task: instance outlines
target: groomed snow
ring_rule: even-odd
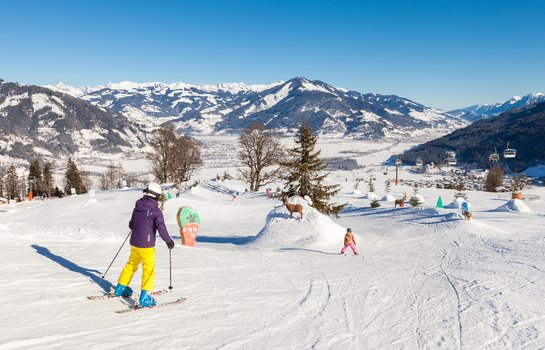
[[[127,308],[131,300],[88,301],[85,296],[106,292],[115,282],[130,252],[126,244],[103,281],[101,277],[129,232],[127,225],[135,201],[142,196],[142,189],[97,191],[95,198],[81,195],[60,199],[0,205],[0,237],[3,247],[0,257],[1,292],[2,300],[0,349],[149,348],[189,349],[540,349],[545,347],[545,242],[543,238],[545,203],[540,200],[525,202],[532,212],[494,210],[507,201],[493,193],[468,191],[468,200],[474,205],[472,221],[463,220],[458,209],[434,209],[438,196],[448,203],[456,191],[419,187],[419,193],[426,201],[422,208],[394,208],[394,203],[382,202],[380,208],[370,208],[370,200],[353,193],[356,179],[376,175],[376,194],[385,195],[382,161],[411,145],[331,140],[319,141],[324,156],[352,154],[363,168],[353,171],[332,171],[327,182],[343,186],[335,201],[349,204],[338,218],[324,216],[307,207],[302,220],[296,213],[292,219],[279,200],[266,198],[263,189],[256,193],[244,192],[246,184],[238,180],[214,181],[215,174],[236,173],[232,138],[203,138],[208,148],[204,167],[194,177],[201,184],[166,202],[164,214],[167,227],[177,246],[172,252],[172,293],[156,297],[160,302],[186,296],[185,304],[120,316],[113,311]],[[181,246],[176,214],[180,206],[192,206],[199,212],[202,223],[195,248]],[[169,287],[169,251],[158,238],[155,289]],[[347,226],[354,231],[360,256],[339,256]],[[412,187],[392,184],[391,197],[400,198],[404,192],[411,194]],[[421,177],[404,166],[400,172],[401,179],[417,179]],[[544,188],[525,189],[524,195],[545,196]],[[137,272],[130,286],[138,290],[141,271]],[[210,157],[225,161],[216,164]]]

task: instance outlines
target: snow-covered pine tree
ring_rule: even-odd
[[[410,199],[409,201],[412,207],[420,207],[422,204],[418,195],[419,193],[419,191],[417,187],[414,187],[413,190],[413,195]]]
[[[385,191],[386,193],[390,193],[391,187],[391,182],[389,178],[388,178],[386,182],[385,189]]]
[[[286,170],[286,174],[284,178],[286,182],[287,194],[289,196],[297,195],[303,197],[307,194],[311,199],[314,207],[320,212],[328,215],[332,214],[338,216],[338,214],[346,204],[337,205],[329,203],[329,199],[341,190],[339,185],[326,185],[323,183],[329,173],[325,172],[326,164],[319,158],[320,152],[314,150],[318,137],[314,135],[311,128],[307,123],[303,123],[298,132],[295,140],[296,146],[288,151],[290,160],[282,163]]]

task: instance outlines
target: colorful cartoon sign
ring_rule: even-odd
[[[179,208],[177,215],[177,221],[180,228],[180,232],[183,245],[191,246],[195,246],[197,234],[200,226],[200,217],[193,207],[184,206]]]

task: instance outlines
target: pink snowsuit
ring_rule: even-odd
[[[350,247],[352,250],[354,254],[358,254],[357,252],[355,239],[352,233],[353,232],[347,232],[344,238],[344,246],[341,251],[341,254],[344,254],[347,248]]]

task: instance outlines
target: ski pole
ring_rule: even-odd
[[[171,249],[169,249],[169,265],[170,281],[169,290],[171,290],[173,289],[172,284],[172,260]]]
[[[122,248],[131,234],[132,232],[132,230],[130,230],[129,233],[123,243],[114,257],[112,261],[108,267],[105,273],[103,274],[102,279],[104,279],[110,268],[117,257]]]

